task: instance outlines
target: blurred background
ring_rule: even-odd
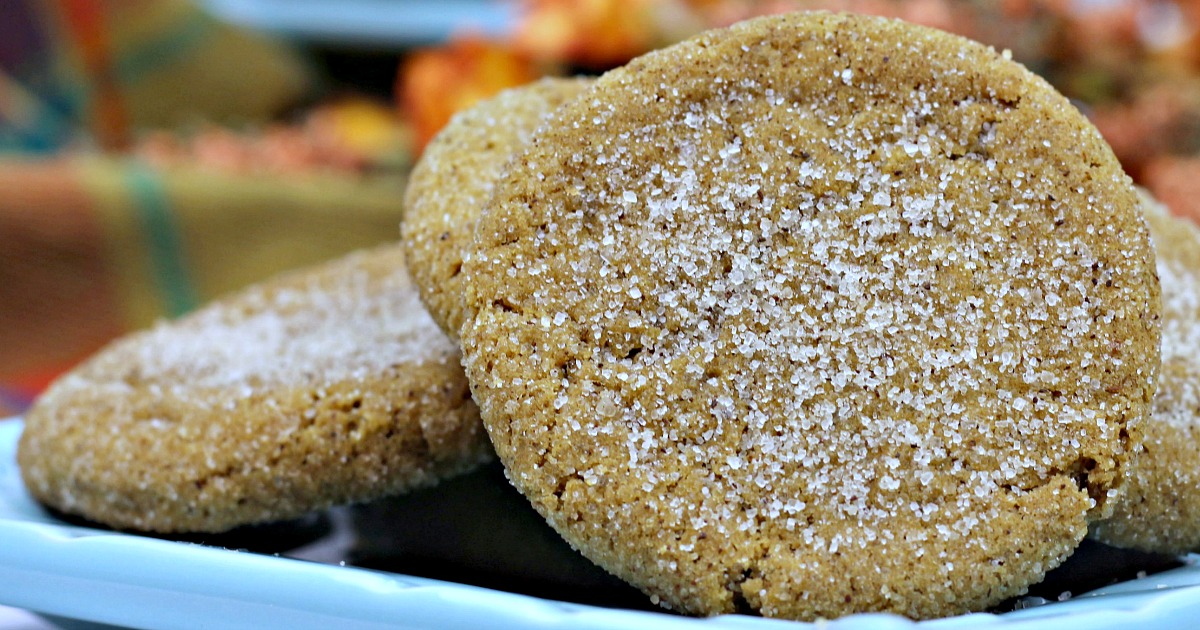
[[[506,88],[549,74],[596,74],[703,30],[762,14],[803,9],[833,9],[892,16],[949,30],[1013,52],[1013,56],[1070,96],[1106,136],[1129,173],[1181,216],[1200,217],[1200,0],[298,0],[4,0],[0,2],[0,417],[21,412],[49,381],[118,335],[181,314],[218,295],[278,272],[331,258],[354,249],[397,239],[406,173],[424,145],[455,111]]]

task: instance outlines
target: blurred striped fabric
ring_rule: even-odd
[[[280,271],[335,257],[346,251],[397,238],[402,184],[400,179],[345,177],[333,172],[285,178],[182,167],[156,168],[122,152],[144,129],[182,129],[202,121],[239,125],[265,121],[310,96],[315,81],[304,59],[282,43],[217,21],[192,4],[176,0],[7,0],[0,3],[0,417],[21,412],[53,378],[122,333],[144,327],[161,318],[178,316],[211,298]]]
[[[172,127],[198,121],[240,122],[260,120],[298,102],[310,89],[313,77],[301,58],[280,42],[219,22],[193,4],[179,0],[8,0],[0,3],[0,151],[53,152],[73,141],[95,143],[104,148],[119,148],[129,143],[136,129]]]

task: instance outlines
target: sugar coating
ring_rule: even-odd
[[[1117,501],[1111,517],[1093,525],[1093,536],[1109,544],[1160,553],[1183,553],[1200,549],[1200,231],[1189,221],[1172,217],[1162,204],[1142,191],[1151,236],[1156,248],[1162,300],[1162,362],[1159,385],[1150,417],[1144,426],[1144,450],[1138,455],[1131,480]]]
[[[405,269],[399,244],[370,250],[262,283],[220,300],[188,316],[118,340],[54,383],[29,412],[17,453],[23,476],[33,496],[56,509],[120,528],[156,531],[221,531],[243,524],[294,517],[315,509],[399,492],[471,468],[491,455],[460,365],[458,348],[439,331],[421,305]]]
[[[504,166],[513,153],[525,144],[541,121],[563,103],[584,91],[590,85],[591,79],[548,77],[526,85],[504,91],[455,115],[423,151],[410,176],[405,195],[405,216],[401,228],[407,259],[415,284],[435,321],[452,339],[457,339],[463,318],[461,298],[462,293],[460,272],[463,256],[472,238],[475,222]]]
[[[1092,126],[1046,83],[989,48],[938,31],[875,18],[817,13],[761,18],[645,56],[600,78],[590,92],[556,111],[504,174],[477,225],[475,245],[464,265],[464,361],[485,425],[513,483],[565,538],[593,560],[675,610],[698,614],[751,611],[774,617],[808,619],[886,610],[921,619],[978,610],[1021,592],[1072,552],[1091,520],[1112,511],[1108,494],[1121,486],[1158,378],[1158,290],[1149,240],[1132,185]]]

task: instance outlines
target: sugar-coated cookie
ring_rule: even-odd
[[[743,611],[801,620],[878,610],[922,619],[982,609],[1021,592],[1069,555],[1123,482],[1158,381],[1159,306],[1152,248],[1132,184],[1094,128],[1050,86],[998,52],[947,33],[884,19],[814,12],[756,19],[647,55],[601,77],[589,91],[554,112],[499,179],[464,265],[463,358],[483,420],[510,478],[554,528],[587,556],[672,609],[699,615]]]
[[[30,493],[48,506],[118,528],[161,532],[220,531],[244,524],[289,518],[337,503],[360,501],[432,483],[488,460],[491,452],[461,367],[459,350],[431,321],[406,273],[402,248],[397,244],[349,255],[342,259],[280,277],[224,298],[186,317],[118,340],[53,384],[28,413],[17,456]]]
[[[433,318],[450,337],[456,339],[462,322],[462,292],[460,271],[464,254],[472,239],[475,223],[504,165],[514,152],[523,146],[543,119],[556,108],[585,90],[592,80],[584,78],[551,78],[504,91],[457,114],[425,148],[409,179],[405,195],[405,217],[402,226],[402,235],[412,276]]]
[[[1182,553],[1200,549],[1200,230],[1188,220],[1172,217],[1164,206],[1146,193],[1145,199],[1146,214],[1157,253],[1157,268],[1161,286],[1162,308],[1162,364],[1158,389],[1150,417],[1143,426],[1143,451],[1137,456],[1132,478],[1117,501],[1112,517],[1094,525],[1093,536],[1111,545],[1161,553]]]

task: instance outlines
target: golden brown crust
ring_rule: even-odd
[[[1094,525],[1093,537],[1111,545],[1161,553],[1182,553],[1200,549],[1200,231],[1189,221],[1171,216],[1165,207],[1145,193],[1144,202],[1151,236],[1157,251],[1157,268],[1162,290],[1162,362],[1159,385],[1151,415],[1143,426],[1144,450],[1138,455],[1131,480],[1124,489],[1111,517]]]
[[[443,336],[424,311],[406,274],[400,245],[389,245],[280,277],[224,298],[182,319],[118,340],[52,385],[29,412],[17,454],[23,475],[32,495],[49,506],[119,528],[165,532],[220,531],[244,524],[289,518],[338,503],[360,501],[436,482],[439,478],[470,469],[491,455],[462,371],[456,346]]]
[[[451,338],[456,339],[463,319],[461,298],[462,292],[460,271],[464,254],[472,239],[475,223],[504,165],[514,152],[523,146],[543,119],[556,108],[585,90],[592,80],[581,78],[545,78],[531,84],[507,90],[456,115],[424,150],[410,177],[405,196],[405,217],[401,227],[410,271],[424,301],[435,321]]]
[[[933,30],[881,19],[829,14],[795,14],[755,20],[645,56],[601,78],[587,95],[558,109],[503,174],[477,228],[475,245],[464,266],[464,361],[485,424],[512,481],[559,532],[584,554],[671,608],[701,615],[752,609],[768,616],[810,619],[878,609],[922,619],[981,609],[1022,591],[1070,553],[1123,480],[1157,381],[1158,290],[1148,238],[1131,183],[1092,126],[1046,83],[991,49]]]

